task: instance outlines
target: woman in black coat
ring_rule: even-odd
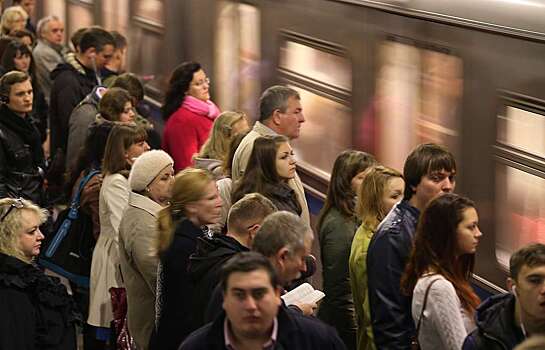
[[[32,264],[33,258],[39,254],[42,241],[44,237],[40,231],[39,227],[46,219],[47,215],[45,211],[28,200],[5,198],[0,200],[0,349],[5,350],[9,349],[28,350],[38,349],[43,350],[56,349],[54,350],[76,349],[76,341],[75,324],[79,318],[74,303],[68,295],[64,286],[54,279],[46,275]]]
[[[216,224],[221,220],[222,202],[215,182],[212,177],[206,170],[187,168],[176,175],[172,190],[171,205],[160,212],[159,217],[159,235],[156,248],[160,259],[158,270],[156,313],[156,327],[150,341],[150,349],[176,350],[184,339],[194,330],[192,315],[193,282],[188,272],[189,256],[195,252],[197,239],[203,235],[207,225]]]

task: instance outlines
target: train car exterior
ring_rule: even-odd
[[[484,235],[478,250],[475,274],[476,283],[490,290],[500,291],[504,288],[509,254],[521,245],[534,241],[545,241],[545,91],[542,87],[545,80],[545,3],[533,0],[515,1],[494,0],[477,2],[465,0],[438,1],[428,0],[367,1],[363,0],[158,0],[110,1],[72,0],[62,1],[44,0],[37,9],[39,14],[60,10],[66,20],[69,34],[79,26],[95,23],[124,32],[129,36],[130,69],[142,75],[154,75],[147,87],[148,100],[158,103],[169,71],[179,62],[190,59],[201,62],[212,80],[213,97],[222,109],[241,109],[254,118],[261,89],[274,84],[287,84],[300,91],[306,119],[301,136],[294,144],[299,168],[311,199],[323,200],[333,159],[342,149],[355,148],[375,154],[381,162],[400,169],[409,150],[420,142],[437,142],[447,145],[456,156],[458,167],[456,192],[466,195],[476,201],[480,215],[480,225]]]

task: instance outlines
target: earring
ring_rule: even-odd
[[[150,191],[149,187],[147,187],[146,186],[145,191],[149,193]]]

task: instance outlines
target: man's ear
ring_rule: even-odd
[[[275,109],[273,113],[270,119],[271,119],[272,123],[277,126],[281,124],[281,114],[282,114],[280,110],[279,109]]]
[[[96,57],[97,52],[95,47],[89,47],[84,53],[84,55],[90,59],[93,59],[93,61]]]
[[[248,231],[249,242],[252,242],[255,237],[255,236],[257,232],[261,226],[260,224],[255,224],[249,227],[247,233]]]
[[[511,292],[516,295],[514,288],[516,285],[515,281],[510,277],[508,279],[507,277],[506,284],[509,292]]]
[[[288,257],[289,253],[289,251],[287,247],[283,247],[275,254],[277,262],[278,263],[280,267],[284,267],[285,262]]]

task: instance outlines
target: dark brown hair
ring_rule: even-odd
[[[431,201],[423,212],[420,217],[410,258],[401,281],[401,289],[403,293],[411,296],[418,279],[431,270],[441,275],[452,283],[461,302],[462,307],[472,315],[480,301],[470,285],[469,281],[474,265],[475,254],[468,254],[458,255],[458,236],[457,229],[458,225],[463,219],[463,214],[466,209],[475,207],[474,203],[467,198],[456,194],[444,194]]]
[[[130,165],[127,161],[125,154],[131,145],[147,140],[147,134],[144,129],[135,125],[120,125],[115,126],[111,131],[108,137],[104,154],[102,169],[102,173],[106,175],[120,173],[127,177],[130,169]]]

